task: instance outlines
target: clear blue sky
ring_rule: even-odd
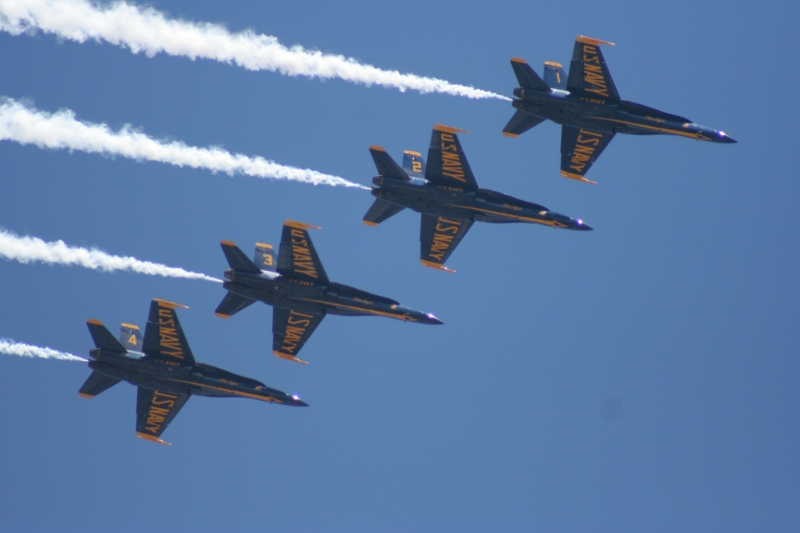
[[[296,410],[246,400],[193,398],[165,434],[171,449],[135,439],[135,388],[124,383],[88,402],[76,394],[89,372],[84,364],[0,356],[0,524],[5,531],[368,531],[372,532],[431,531],[796,531],[800,525],[800,458],[798,324],[800,316],[797,53],[800,10],[795,2],[620,3],[610,8],[595,2],[295,2],[265,3],[155,0],[151,5],[174,16],[274,35],[282,42],[342,54],[379,67],[432,76],[509,95],[516,84],[508,59],[520,55],[539,71],[545,59],[568,64],[577,33],[618,43],[603,50],[621,96],[728,132],[739,145],[717,145],[670,137],[618,136],[591,170],[596,187],[559,177],[559,128],[548,122],[512,141],[499,133],[513,112],[509,104],[289,77],[165,55],[148,58],[108,44],[62,42],[51,36],[0,36],[0,95],[30,99],[41,110],[73,109],[80,119],[120,127],[128,122],[152,136],[255,155],[369,184],[375,170],[367,146],[379,143],[397,158],[405,148],[426,152],[434,122],[471,129],[461,140],[479,184],[587,221],[596,231],[582,234],[526,225],[475,225],[448,263],[455,276],[418,265],[419,216],[406,211],[374,229],[360,223],[373,198],[365,191],[269,181],[0,142],[0,228],[217,275],[227,267],[217,242],[232,239],[250,253],[254,241],[277,242],[286,217],[323,226],[311,234],[330,277],[435,313],[446,325],[433,328],[374,318],[328,317],[302,351],[307,367],[271,356],[271,309],[259,303],[225,322],[212,314],[224,291],[212,283],[0,261],[0,336],[83,355],[93,346],[84,321],[96,317],[115,329],[120,321],[144,324],[152,296],[190,305],[180,316],[196,358],[299,395],[312,406]],[[622,408],[621,416],[607,417],[609,403]]]

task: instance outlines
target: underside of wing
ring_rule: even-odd
[[[319,229],[318,227],[286,219],[284,223],[279,251],[277,272],[288,277],[321,283],[328,283],[328,278],[307,231],[310,228]]]
[[[594,184],[594,182],[584,177],[598,157],[616,134],[612,133],[591,131],[587,129],[563,126],[562,131],[561,154],[561,174],[565,177]]]
[[[574,95],[592,100],[602,100],[619,101],[620,97],[600,49],[600,45],[614,45],[609,42],[582,36],[576,39],[567,82],[567,90]]]
[[[170,445],[159,438],[189,398],[190,395],[169,393],[157,390],[139,387],[137,395],[137,418],[136,433],[138,437],[160,443]]]
[[[306,364],[306,362],[297,358],[297,354],[324,318],[324,314],[317,314],[302,312],[297,310],[280,307],[274,307],[273,314],[273,354],[278,357]]]
[[[453,219],[435,215],[422,214],[420,238],[421,250],[420,260],[423,265],[441,270],[452,271],[443,265],[466,234],[473,222],[467,219]]]
[[[476,190],[478,187],[458,139],[457,132],[466,132],[459,129],[436,124],[433,129],[430,148],[429,147],[427,166],[425,172],[425,178],[433,184],[472,190]]]
[[[190,366],[194,364],[195,360],[179,321],[175,309],[179,307],[187,307],[182,305],[158,299],[153,299],[150,310],[144,336],[143,351],[147,357],[170,366]]]

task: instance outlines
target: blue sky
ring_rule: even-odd
[[[378,67],[445,79],[508,95],[516,85],[508,59],[520,55],[539,71],[545,59],[568,64],[576,34],[614,41],[603,51],[622,97],[725,130],[739,145],[717,145],[678,138],[618,136],[590,171],[595,187],[559,177],[559,128],[548,122],[513,140],[499,134],[513,111],[510,104],[255,72],[215,62],[160,55],[150,58],[107,44],[66,42],[49,35],[0,36],[0,95],[31,101],[40,110],[72,109],[79,119],[119,128],[129,123],[151,136],[265,157],[284,164],[317,170],[368,185],[375,171],[367,146],[380,144],[398,159],[404,148],[426,152],[434,122],[469,129],[460,139],[479,184],[584,220],[596,231],[581,233],[524,225],[475,225],[447,264],[459,272],[452,276],[418,265],[418,215],[406,211],[373,229],[360,223],[373,198],[365,191],[264,180],[0,142],[0,227],[22,234],[86,246],[219,276],[226,266],[218,241],[232,239],[250,253],[254,241],[277,243],[284,218],[322,226],[311,234],[330,278],[433,312],[446,323],[436,329],[377,318],[328,317],[303,350],[304,367],[271,356],[271,309],[259,304],[224,322],[212,313],[225,291],[213,283],[0,261],[0,336],[83,355],[93,346],[84,320],[144,323],[152,296],[187,304],[180,317],[196,358],[302,396],[310,408],[291,409],[243,400],[192,399],[164,435],[173,448],[134,439],[135,389],[123,383],[89,402],[76,395],[89,370],[79,363],[0,357],[0,515],[7,531],[210,531],[260,529],[291,531],[789,531],[800,524],[798,305],[798,213],[796,58],[800,10],[795,3],[675,2],[646,8],[640,3],[463,3],[287,2],[283,3],[157,1],[150,5],[173,16],[276,36],[283,43],[349,56]],[[609,403],[622,409],[606,417]]]

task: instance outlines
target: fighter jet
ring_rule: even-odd
[[[462,149],[457,133],[465,130],[437,124],[433,128],[426,169],[420,152],[404,151],[404,168],[400,167],[381,146],[371,146],[370,151],[379,173],[372,181],[377,187],[370,192],[377,198],[364,217],[363,223],[374,227],[407,207],[421,214],[421,245],[420,262],[425,266],[451,272],[444,264],[475,221],[495,223],[524,222],[577,230],[592,230],[581,220],[568,217],[552,211],[541,205],[528,202],[491,190],[479,188]]]
[[[86,322],[96,347],[89,352],[92,359],[88,364],[93,371],[79,391],[79,396],[92,398],[123,380],[138,387],[136,436],[143,439],[167,445],[172,445],[159,438],[192,395],[215,397],[234,397],[249,398],[290,406],[308,406],[297,397],[269,387],[258,381],[205,364],[196,363],[174,309],[185,306],[153,298],[143,340],[138,325],[122,323],[119,340],[99,321],[91,318]]]
[[[517,110],[502,132],[507,136],[516,137],[547,119],[562,125],[561,156],[561,174],[565,177],[593,184],[585,175],[616,133],[640,135],[669,134],[720,143],[737,143],[723,132],[699,125],[684,117],[673,115],[640,104],[620,99],[599,46],[613,43],[583,36],[577,36],[568,78],[560,63],[545,61],[544,80],[537,75],[524,59],[512,58],[511,63],[520,86],[514,90],[515,99],[512,104]]]
[[[351,316],[382,316],[424,324],[443,324],[434,314],[421,312],[402,305],[397,301],[329,280],[306,229],[319,227],[288,220],[284,224],[277,262],[271,244],[256,243],[254,262],[250,260],[234,242],[222,241],[221,246],[230,267],[223,273],[226,280],[222,286],[229,291],[216,310],[216,315],[227,319],[258,300],[274,307],[273,316],[273,354],[277,357],[304,364],[308,363],[297,358],[299,351],[327,314]]]

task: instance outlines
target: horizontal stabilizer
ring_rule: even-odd
[[[503,134],[510,137],[516,137],[544,121],[545,119],[536,116],[522,110],[517,110],[503,130]]]
[[[241,250],[236,244],[230,241],[221,241],[221,246],[227,260],[231,268],[238,271],[253,273],[260,273],[261,269],[252,262]]]
[[[240,311],[244,309],[255,302],[255,300],[236,294],[232,292],[228,292],[215,311],[216,316],[223,318],[229,318]]]
[[[79,396],[86,398],[92,398],[120,382],[118,378],[113,378],[94,370],[79,391]]]
[[[546,92],[550,92],[551,88],[540,78],[524,59],[518,58],[511,58],[511,64],[517,78],[520,88]]]
[[[370,152],[377,168],[379,174],[383,177],[408,181],[409,177],[382,147],[378,146],[370,146]]]
[[[363,218],[364,225],[375,226],[386,220],[404,209],[404,207],[400,205],[394,204],[379,198],[378,197]]]
[[[115,353],[125,354],[127,351],[124,347],[100,321],[93,319],[87,320],[87,325],[96,347],[102,350]]]

